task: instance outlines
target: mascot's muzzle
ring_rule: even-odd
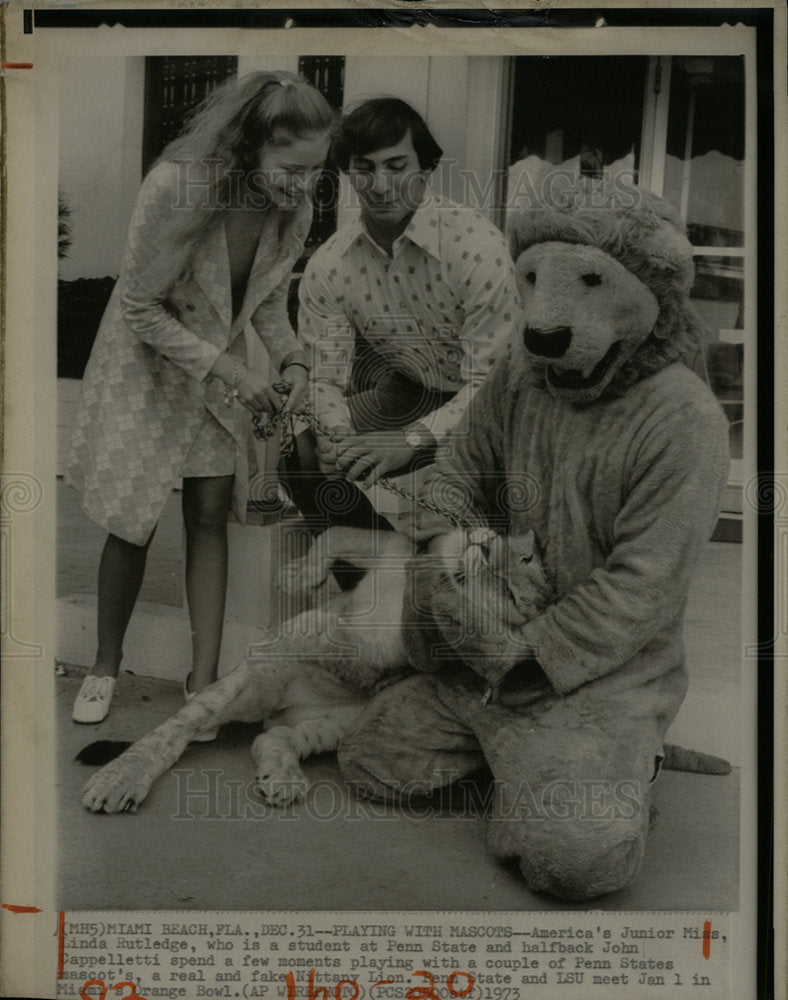
[[[572,338],[572,331],[570,327],[561,327],[546,331],[539,330],[531,327],[526,327],[523,331],[523,338],[526,349],[532,354],[544,358],[561,358],[568,351]]]

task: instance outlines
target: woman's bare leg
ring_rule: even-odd
[[[123,654],[122,648],[126,630],[138,596],[144,574],[148,549],[153,536],[153,532],[147,542],[141,546],[130,543],[113,534],[109,534],[105,543],[100,562],[98,580],[98,647],[95,663],[90,672],[97,676],[117,676]]]
[[[227,518],[232,492],[233,476],[183,478],[183,513],[186,532],[186,593],[192,631],[192,670],[188,683],[189,692],[201,691],[216,679],[222,635],[226,594],[228,555]]]

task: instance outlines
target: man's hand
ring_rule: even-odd
[[[502,588],[484,585],[480,581],[468,580],[466,584],[470,591],[461,586],[451,589],[436,584],[429,595],[429,605],[440,632],[461,659],[479,674],[488,679],[493,686],[497,686],[516,663],[533,656],[534,652],[517,633],[526,620]]]
[[[323,436],[317,436],[316,445],[316,450],[319,467],[321,472],[326,475],[336,474],[339,470],[337,463],[337,457],[338,449],[347,438],[354,436],[351,428],[344,425],[331,428],[331,434],[335,441],[330,440]]]
[[[371,432],[349,436],[338,448],[336,464],[350,482],[358,482],[361,486],[368,487],[387,474],[408,465],[414,456],[413,449],[406,443],[404,430]]]
[[[292,412],[297,413],[303,412],[304,406],[304,398],[308,383],[309,372],[303,365],[295,364],[286,367],[282,372],[282,379],[291,387],[283,408],[284,413]]]

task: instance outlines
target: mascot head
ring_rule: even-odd
[[[698,322],[687,297],[693,280],[692,248],[671,205],[646,191],[634,188],[628,192],[627,208],[559,208],[541,204],[518,213],[509,226],[510,245],[523,304],[523,321],[514,346],[525,351],[533,371],[551,393],[576,405],[587,404],[605,395],[620,395],[634,382],[680,359],[691,365],[698,348]]]

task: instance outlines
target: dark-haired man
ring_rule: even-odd
[[[302,476],[289,475],[288,484],[299,507],[316,529],[330,523],[379,524],[368,502],[356,488],[340,495],[340,503],[331,511],[320,500],[323,476],[343,474],[349,482],[369,486],[382,476],[403,471],[418,461],[429,461],[438,441],[456,423],[491,366],[498,349],[510,336],[518,309],[511,259],[502,234],[478,212],[444,200],[438,205],[427,193],[429,178],[443,154],[419,113],[397,98],[378,98],[362,103],[343,119],[333,152],[336,161],[360,197],[361,215],[343,227],[313,255],[300,286],[299,334],[311,354],[313,403],[317,417],[340,443],[319,436],[311,454],[306,435],[298,440]]]

